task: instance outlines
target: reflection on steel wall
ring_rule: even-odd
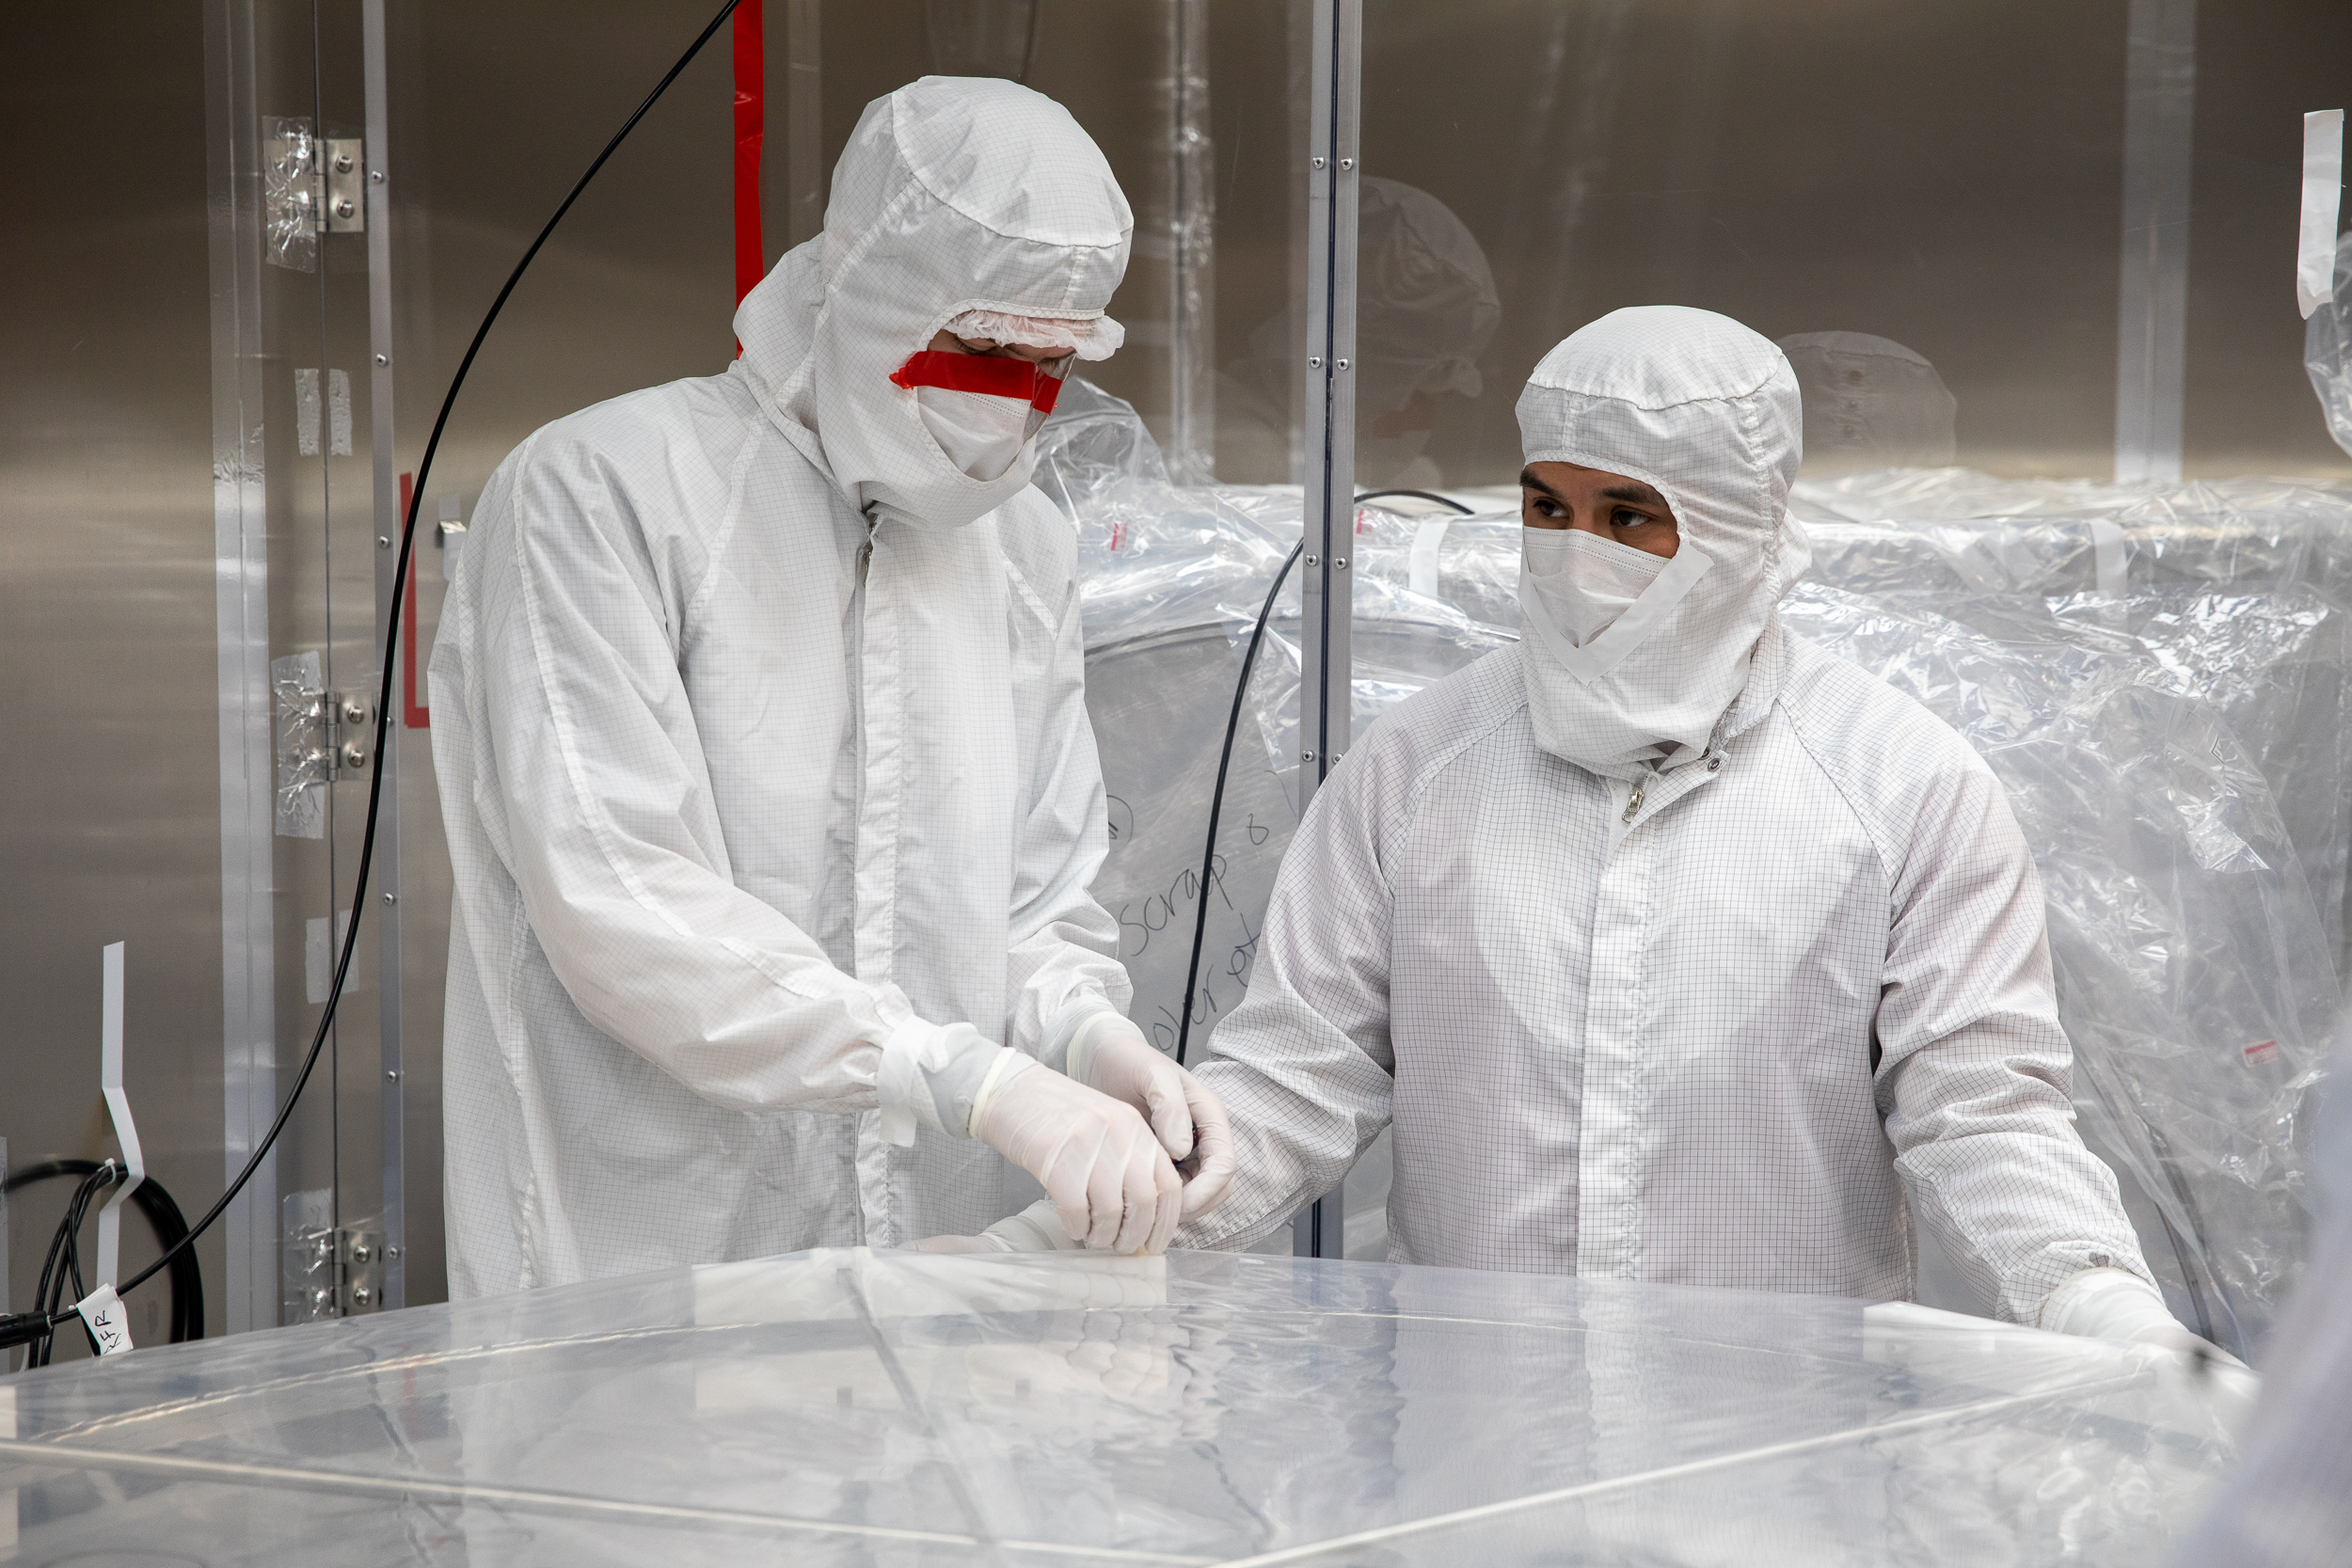
[[[2346,477],[2303,389],[2283,289],[2295,243],[2300,112],[2352,99],[2352,9],[2320,0],[2252,8],[2137,0],[2054,8],[1995,0],[1886,8],[1835,0],[1712,0],[1668,8],[1599,0],[1530,10],[1508,0],[1365,0],[1364,172],[1424,191],[1458,217],[1491,266],[1501,299],[1501,328],[1474,356],[1483,393],[1436,383],[1422,410],[1424,483],[1496,483],[1517,471],[1516,389],[1537,356],[1575,327],[1618,306],[1675,303],[1723,310],[1771,337],[1846,331],[1892,340],[1931,361],[1957,400],[1957,463],[2000,474],[2107,477],[2120,460],[2163,466],[2174,446],[2191,477],[2257,472]],[[2142,336],[2124,355],[2135,429],[2118,432],[2119,323]],[[2125,232],[2137,247],[2123,297]]]
[[[0,55],[15,66],[0,114],[8,157],[0,160],[0,268],[12,298],[0,355],[0,1133],[12,1164],[113,1152],[100,1093],[101,947],[126,943],[126,1081],[151,1172],[185,1206],[219,1192],[221,953],[215,718],[212,445],[208,408],[203,25],[195,7],[97,8],[14,6],[0,14]],[[25,1304],[71,1184],[53,1182],[10,1196],[10,1301]],[[167,1296],[160,1282],[130,1297],[134,1337],[162,1338]],[[219,1322],[223,1252],[216,1238],[201,1246],[209,1321]],[[126,1270],[152,1258],[147,1229],[135,1217],[123,1227]]]

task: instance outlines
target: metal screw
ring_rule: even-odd
[[[1320,369],[1322,365],[1322,358],[1318,356],[1311,356],[1307,361],[1311,369]]]
[[[401,1248],[396,1245],[388,1245],[385,1250],[385,1256],[389,1259],[397,1259],[401,1253]]]
[[[1319,557],[1315,554],[1311,553],[1305,556],[1305,564],[1311,568],[1319,565]]]
[[[1352,158],[1342,158],[1340,162],[1340,167],[1343,170],[1353,169],[1356,161]]]
[[[389,366],[391,362],[389,356],[381,353],[374,356],[374,362],[379,366]]]
[[[392,893],[388,892],[383,895],[383,899],[386,904],[390,905],[396,903],[396,895]]]
[[[336,154],[333,163],[333,166],[337,172],[347,173],[351,171],[354,166],[354,160],[348,152]]]
[[[399,1077],[399,1073],[397,1069],[387,1069],[386,1074],[387,1081],[397,1081]]]
[[[1301,752],[1302,763],[1312,763],[1315,757],[1314,751],[1307,750]]]
[[[1343,357],[1335,360],[1335,366],[1338,371],[1344,372],[1350,369],[1350,361],[1346,358]]]
[[[353,1298],[356,1305],[364,1307],[372,1301],[372,1293],[367,1287],[362,1286],[354,1288]]]
[[[342,701],[342,716],[344,722],[354,724],[363,723],[367,716],[367,708],[363,698],[354,695],[347,695]]]
[[[1321,156],[1316,156],[1311,159],[1311,167],[1318,170],[1326,167],[1326,159]]]
[[[369,177],[371,182],[379,184],[385,182],[386,176],[382,170],[371,170]]]
[[[363,1243],[354,1244],[352,1258],[355,1262],[364,1263],[370,1260],[371,1255],[371,1249]]]
[[[1348,565],[1347,558],[1342,557],[1333,559],[1334,569],[1343,571],[1347,569]]]
[[[369,752],[363,745],[356,741],[346,743],[342,749],[342,760],[345,767],[355,769],[365,768],[369,760]]]
[[[356,206],[347,197],[337,200],[335,204],[335,212],[338,216],[346,219],[352,217],[356,211]]]
[[[391,542],[388,535],[379,535],[377,541],[379,548],[389,549]]]

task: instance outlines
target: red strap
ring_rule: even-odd
[[[764,55],[762,0],[739,0],[732,17],[735,250],[736,293],[739,303],[761,279],[765,272],[760,203],[760,171],[764,135]]]
[[[963,354],[927,350],[914,355],[888,378],[901,388],[927,387],[1021,399],[1043,413],[1050,413],[1057,399],[1061,379],[1042,372],[1030,361],[1000,356]]]
[[[403,715],[405,726],[413,729],[430,727],[429,709],[417,702],[417,577],[419,554],[412,544],[409,559],[409,577],[404,600],[402,631],[400,637],[403,664]],[[400,515],[405,519],[413,501],[413,474],[404,472],[399,476]]]

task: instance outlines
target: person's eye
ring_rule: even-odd
[[[1629,529],[1648,523],[1654,520],[1646,515],[1629,508],[1615,509],[1612,518],[1613,526],[1622,529]]]

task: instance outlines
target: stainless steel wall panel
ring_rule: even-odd
[[[193,6],[135,3],[110,7],[14,6],[0,11],[0,55],[14,67],[0,110],[1,271],[11,298],[0,342],[0,1131],[13,1163],[112,1152],[99,1093],[100,948],[127,943],[127,1086],[151,1173],[193,1212],[221,1192],[223,949],[222,816],[216,670],[216,502],[209,322],[204,14]],[[12,1198],[11,1300],[25,1302],[67,1193],[55,1182]],[[165,1288],[150,1285],[131,1297],[133,1336],[151,1342],[164,1334]],[[225,1256],[217,1234],[200,1244],[211,1322],[220,1322]],[[154,1256],[144,1225],[125,1225],[125,1271]]]

